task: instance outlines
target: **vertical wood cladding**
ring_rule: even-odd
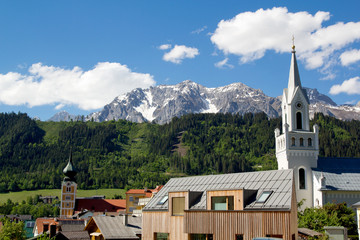
[[[250,211],[187,211],[185,214],[185,232],[190,233],[209,234],[213,234],[214,239],[235,239],[235,234],[243,234],[244,239],[251,239],[255,237],[264,237],[268,235],[282,235],[284,240],[285,239],[291,240],[291,236],[295,233],[291,226],[291,211],[262,212]]]
[[[297,229],[293,211],[268,211],[264,212],[252,211],[185,211],[185,217],[173,216],[168,212],[143,212],[143,224],[142,239],[147,240],[152,240],[155,232],[168,233],[171,240],[188,240],[188,234],[213,234],[214,239],[219,240],[228,240],[235,239],[235,234],[243,234],[245,240],[250,240],[255,237],[264,237],[268,235],[282,235],[284,240],[291,240],[294,233],[297,237],[296,233]]]

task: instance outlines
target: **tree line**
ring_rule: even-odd
[[[239,115],[225,114],[189,114],[179,118],[175,117],[171,122],[163,125],[152,123],[135,123],[122,120],[98,123],[77,121],[69,122],[44,122],[32,120],[25,113],[0,113],[0,192],[59,188],[63,177],[62,169],[66,166],[71,147],[75,166],[79,170],[76,179],[80,189],[113,188],[151,188],[165,183],[171,177],[178,176],[225,173],[277,169],[275,153],[274,129],[281,127],[281,118],[269,119],[264,113]],[[360,121],[343,121],[316,113],[310,125],[318,124],[320,128],[319,138],[320,142],[320,156],[343,157],[360,157]]]

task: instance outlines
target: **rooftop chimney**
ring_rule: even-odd
[[[129,225],[128,224],[128,216],[126,213],[122,215],[124,227],[125,226]]]

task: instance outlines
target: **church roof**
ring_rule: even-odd
[[[344,158],[322,157],[318,157],[318,167],[312,171],[318,180],[321,176],[321,172],[326,179],[326,188],[323,190],[333,190],[354,191],[358,191],[360,184],[360,158]]]
[[[240,189],[247,190],[254,190],[256,193],[256,199],[254,199],[243,208],[246,210],[253,210],[257,209],[268,210],[290,210],[291,208],[292,189],[293,179],[293,170],[279,170],[225,174],[216,175],[198,176],[178,178],[171,178],[164,186],[150,201],[144,208],[143,211],[168,211],[168,201],[164,200],[164,204],[159,204],[163,198],[165,199],[169,192],[185,191],[196,192],[200,194],[199,199],[190,208],[190,210],[206,210],[206,192],[212,190],[236,190]],[[255,201],[265,191],[269,191],[273,192],[265,202],[261,203]]]

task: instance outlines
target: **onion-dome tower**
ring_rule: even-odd
[[[77,188],[77,184],[75,180],[75,177],[77,173],[76,167],[75,169],[72,159],[72,152],[70,149],[70,154],[68,163],[64,169],[63,172],[65,176],[62,182],[61,191],[61,207],[60,218],[68,218],[72,217],[75,207],[76,194]]]

